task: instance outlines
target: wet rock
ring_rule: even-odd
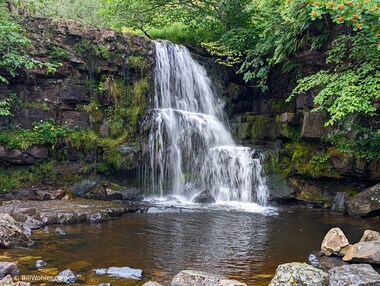
[[[368,241],[360,242],[356,244],[349,246],[343,258],[344,261],[355,262],[360,262],[376,264],[380,264],[380,240],[376,240],[378,241]]]
[[[37,189],[20,189],[16,190],[11,190],[5,194],[4,193],[3,199],[6,200],[37,200]]]
[[[143,200],[143,195],[142,190],[134,188],[128,189],[123,188],[122,186],[117,186],[119,185],[112,184],[112,185],[106,188],[107,198],[107,200],[117,200],[130,201],[134,201],[138,202]]]
[[[26,232],[22,225],[16,222],[9,214],[5,213],[0,213],[0,248],[9,248],[19,246],[28,246],[32,244],[30,237],[30,230]]]
[[[329,272],[329,280],[330,286],[350,286],[354,285],[357,286],[361,286],[380,285],[380,275],[373,269],[371,265],[365,264],[355,264],[353,265],[347,265],[333,268]]]
[[[19,274],[19,270],[16,264],[12,262],[0,262],[0,278],[2,278],[8,275],[15,276]]]
[[[360,242],[371,241],[373,241],[380,240],[380,233],[376,231],[370,230],[365,230],[361,239],[360,238]]]
[[[352,216],[356,217],[360,217],[376,215],[380,215],[380,184],[378,184],[365,190],[358,194],[353,197],[349,198],[346,203],[347,212]]]
[[[145,283],[141,286],[163,286],[163,285],[157,282],[151,281]]]
[[[74,185],[72,192],[74,197],[81,197],[93,190],[97,185],[98,187],[98,181],[94,180],[82,180],[82,181]]]
[[[37,269],[45,267],[47,264],[45,261],[41,260],[37,260],[36,263],[36,268],[39,268]]]
[[[102,200],[106,200],[107,198],[107,193],[105,187],[101,186],[98,185],[89,192],[83,196],[83,198],[90,199]]]
[[[209,190],[205,189],[196,195],[192,200],[193,203],[205,203],[203,204],[215,203],[216,201],[215,199]]]
[[[342,254],[342,249],[348,246],[349,245],[349,241],[348,240],[344,234],[341,229],[336,227],[337,228],[332,228],[326,235],[322,241],[321,250],[325,255],[330,256],[335,253],[336,254]]]
[[[291,286],[295,285],[314,286],[328,286],[328,274],[321,270],[313,266],[303,263],[293,262],[295,263],[290,263],[279,265],[277,269],[274,277],[268,286]]]
[[[333,203],[331,209],[334,212],[344,214],[346,213],[345,203],[347,199],[348,196],[346,192],[338,192],[335,196],[333,200]]]
[[[75,199],[67,201],[61,200],[37,201],[13,201],[0,207],[0,213],[8,213],[19,212],[25,210],[30,210],[34,209],[35,211],[32,217],[40,221],[45,225],[54,224],[66,224],[84,222],[96,222],[108,220],[114,217],[118,217],[126,213],[136,212],[141,210],[142,206],[135,204],[95,200]]]
[[[95,269],[95,273],[99,275],[102,275],[107,274],[111,276],[114,276],[122,278],[140,280],[142,276],[142,270],[140,269],[135,269],[128,267],[111,267],[107,268]]]
[[[71,284],[76,282],[77,278],[77,276],[72,270],[68,269],[65,270],[59,273],[58,274],[55,278],[55,281],[61,283]]]
[[[170,285],[171,286],[186,286],[190,285],[197,286],[246,286],[246,284],[239,282],[235,280],[230,280],[220,275],[208,273],[207,272],[191,270],[183,270],[174,277]]]
[[[112,286],[112,284],[110,283],[101,283],[96,286]],[[145,284],[144,283],[144,285],[145,285]]]
[[[66,234],[64,230],[58,227],[57,227],[54,232],[56,232],[54,233],[58,236],[65,236]]]
[[[34,229],[38,229],[42,227],[43,227],[44,224],[41,221],[37,220],[30,216],[24,213],[21,212],[19,212],[23,210],[18,210],[20,211],[13,212],[11,215],[16,221],[22,224],[24,228]]]
[[[343,261],[340,257],[334,256],[326,256],[320,253],[314,253],[309,255],[308,260],[312,266],[322,269],[323,271],[327,271],[331,269],[332,268],[345,265],[348,265],[348,263]]]

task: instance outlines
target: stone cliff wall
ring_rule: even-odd
[[[0,117],[1,130],[0,139],[0,166],[11,168],[18,165],[41,165],[53,160],[56,164],[54,170],[63,173],[90,173],[95,169],[99,171],[114,170],[118,168],[135,169],[141,164],[141,122],[147,108],[152,101],[153,87],[154,43],[146,38],[135,35],[118,33],[109,29],[100,30],[88,27],[71,20],[56,21],[40,18],[30,18],[22,22],[26,34],[33,44],[30,53],[31,57],[42,62],[50,62],[60,66],[54,71],[50,72],[46,69],[20,70],[17,77],[12,78],[0,69],[0,73],[9,78],[10,84],[0,84],[0,97],[12,98],[12,116]],[[44,142],[34,145],[32,140],[28,143],[26,138],[20,138],[21,131],[33,128],[40,128],[41,122],[51,122],[51,128],[65,127],[70,134],[58,143]],[[14,148],[20,145],[18,141],[24,142],[24,148]]]

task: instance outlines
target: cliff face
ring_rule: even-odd
[[[54,63],[57,67],[56,71],[49,71],[45,69],[21,70],[16,78],[8,77],[10,84],[0,84],[0,97],[12,98],[12,116],[0,118],[2,131],[0,135],[0,168],[16,166],[37,166],[50,164],[48,168],[59,182],[73,179],[69,174],[74,173],[83,176],[90,174],[112,175],[122,170],[129,170],[131,177],[136,177],[138,168],[142,165],[149,126],[147,110],[152,103],[154,84],[153,73],[155,58],[154,43],[146,38],[134,35],[118,33],[112,30],[91,28],[71,20],[57,21],[46,19],[31,18],[24,21],[25,32],[34,44],[30,54],[35,60]],[[226,100],[226,111],[231,120],[231,125],[242,144],[262,145],[269,150],[265,165],[267,173],[275,176],[276,183],[279,173],[296,192],[293,197],[300,200],[313,201],[311,193],[315,193],[318,202],[322,196],[321,190],[315,191],[315,180],[326,182],[340,179],[358,181],[353,190],[359,190],[380,179],[380,160],[368,161],[342,153],[322,140],[332,130],[323,126],[325,119],[322,114],[309,112],[313,107],[313,93],[295,98],[289,103],[285,102],[294,86],[294,75],[283,73],[277,69],[271,71],[269,79],[269,90],[264,93],[247,85],[229,70],[215,64],[212,59],[195,50],[195,58],[208,69],[215,80],[218,93]],[[67,135],[57,142],[26,140],[18,130],[36,128],[43,131],[41,122],[51,122],[46,127],[53,129],[64,125]],[[324,67],[324,51],[304,51],[296,55],[302,71],[307,75]],[[306,178],[308,182],[300,182],[299,177]],[[0,69],[0,74],[7,77],[6,72]],[[377,124],[375,119],[368,124]],[[339,188],[331,185],[325,188]]]
[[[114,167],[124,165],[128,168],[136,168],[141,160],[140,145],[142,133],[139,125],[152,98],[153,88],[154,43],[147,39],[136,35],[118,33],[113,30],[91,28],[71,20],[56,21],[40,18],[29,18],[22,23],[26,34],[32,42],[31,57],[37,61],[54,63],[57,67],[54,72],[46,69],[20,70],[15,78],[8,77],[10,82],[8,85],[0,84],[1,97],[12,98],[12,116],[0,118],[3,131],[12,127],[0,140],[0,164],[29,165],[53,160],[71,162],[90,162],[97,164],[105,162]],[[60,126],[77,133],[77,140],[63,140],[59,145],[46,142],[39,144],[26,144],[25,148],[14,148],[17,144],[18,129],[40,128],[35,125],[48,120],[54,128]],[[4,70],[0,70],[1,75],[7,76]]]

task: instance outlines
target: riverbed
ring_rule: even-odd
[[[86,223],[74,225],[59,226],[67,233],[61,237],[55,235],[56,224],[46,227],[33,233],[34,247],[0,251],[2,260],[19,261],[20,275],[55,275],[59,271],[69,268],[81,276],[82,285],[96,285],[102,282],[109,282],[113,285],[142,285],[145,281],[154,280],[167,285],[180,270],[193,269],[222,274],[250,285],[267,285],[273,276],[278,265],[282,263],[307,260],[310,253],[315,250],[319,250],[322,239],[328,230],[337,226],[343,230],[351,243],[357,242],[366,228],[380,231],[378,222],[300,208],[259,208],[248,209],[225,206],[210,208],[193,208],[187,205],[180,207],[172,207],[164,205],[150,209],[146,214],[128,214],[121,218],[106,222],[93,224]],[[112,266],[126,266],[143,269],[143,280],[128,280],[100,275],[95,275],[93,269]],[[35,269],[36,259],[42,259],[48,263],[42,272]]]

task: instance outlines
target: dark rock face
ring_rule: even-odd
[[[206,204],[215,203],[216,201],[215,199],[209,190],[208,191],[207,189],[202,191],[193,198],[192,202],[195,203],[201,203]]]
[[[317,112],[305,112],[303,118],[303,120],[301,132],[301,138],[306,139],[319,139],[328,134],[329,133],[329,129],[324,127],[324,123],[326,119],[322,117],[322,114]]]
[[[346,213],[345,205],[348,195],[347,193],[343,192],[339,192],[335,195],[331,209],[334,212],[344,214]]]
[[[25,150],[13,149],[8,148],[4,144],[0,143],[0,163],[3,162],[15,165],[31,165],[48,159],[50,147],[49,149],[46,145],[33,145]]]
[[[365,286],[380,285],[380,275],[368,264],[351,264],[353,265],[348,265],[332,268],[329,272],[329,280],[330,286],[347,286],[352,285]]]
[[[352,216],[359,217],[369,216],[374,215],[380,215],[380,184],[378,184],[369,188],[358,194],[353,197],[349,198],[346,203],[347,212]]]

